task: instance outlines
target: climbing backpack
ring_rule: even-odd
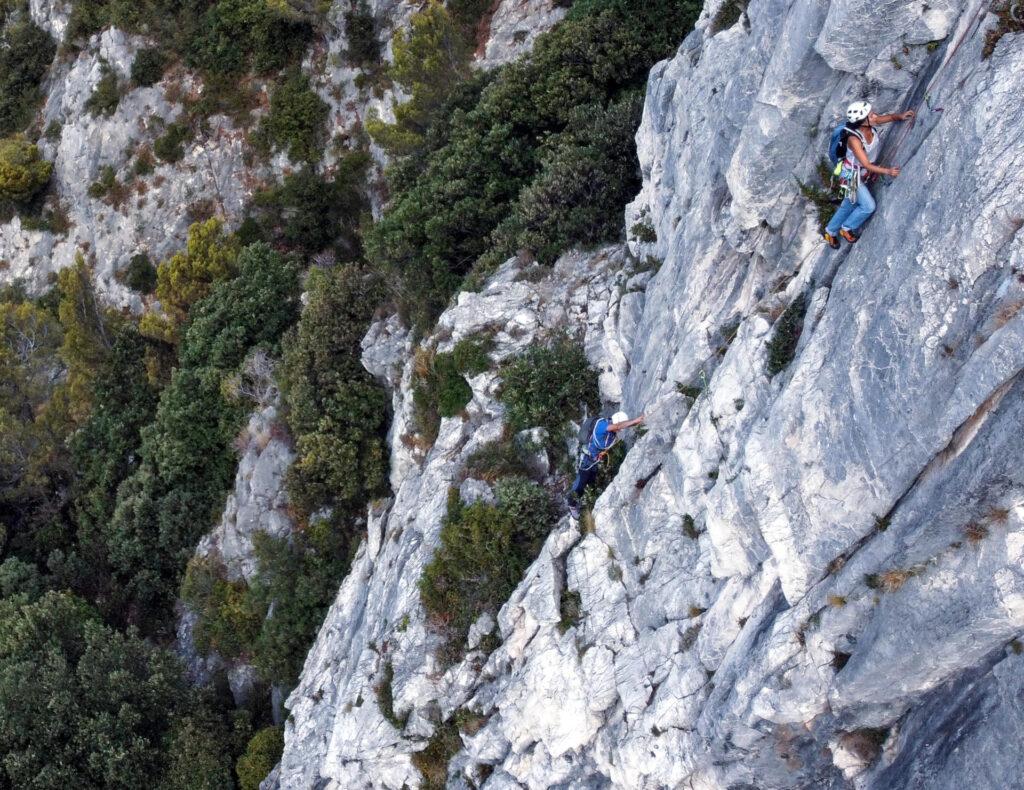
[[[846,159],[848,152],[848,139],[851,134],[855,135],[865,144],[864,138],[858,130],[849,128],[846,123],[842,123],[834,129],[830,137],[828,152],[829,161],[833,167],[832,176],[834,180],[838,177],[840,189],[851,201],[855,203],[859,179],[859,167],[846,167]],[[836,185],[833,179],[833,187]]]
[[[830,137],[828,152],[829,163],[834,167],[833,174],[838,175],[848,152],[847,147],[848,139],[850,134],[854,134],[864,142],[864,138],[858,130],[849,128],[847,124],[843,123],[835,128]]]
[[[581,450],[587,449],[596,429],[597,423],[602,417],[599,415],[593,415],[584,419],[579,429],[577,439]]]
[[[599,415],[595,415],[585,418],[577,434],[579,445],[579,458],[581,467],[589,460],[590,463],[585,466],[588,470],[605,459],[610,449],[618,442],[619,438],[617,434],[613,436],[612,442],[599,453],[596,458],[590,455],[589,451],[590,445],[595,436],[597,425],[600,420],[611,421],[610,417]]]

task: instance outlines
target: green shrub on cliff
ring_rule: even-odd
[[[298,70],[293,70],[272,93],[270,111],[256,134],[256,144],[268,153],[270,149],[285,150],[292,161],[315,163],[321,159],[327,135],[326,123],[330,108],[310,87],[309,79]]]
[[[213,285],[208,294],[193,306],[181,344],[180,363],[162,394],[154,422],[143,430],[139,467],[120,487],[113,516],[106,530],[107,549],[115,574],[129,602],[131,618],[152,628],[163,619],[196,540],[212,526],[223,506],[225,494],[235,473],[236,457],[232,444],[245,418],[246,405],[224,397],[223,382],[242,362],[251,348],[261,345],[274,349],[281,335],[297,318],[300,289],[297,268],[262,244],[247,246],[238,256],[238,276]]]
[[[526,568],[536,557],[543,542],[556,520],[556,511],[547,492],[539,486],[523,478],[512,477],[501,481],[494,487],[498,504],[492,505],[479,501],[467,506],[462,503],[455,488],[450,494],[448,511],[440,536],[440,544],[420,581],[421,600],[432,622],[446,637],[445,659],[456,662],[461,656],[470,626],[485,612],[495,615],[518,584]]]
[[[455,108],[428,89],[436,77],[434,69],[422,67],[424,105],[412,124],[398,124],[397,132],[408,132],[410,163],[397,165],[390,173],[393,200],[384,217],[368,233],[367,249],[372,261],[398,280],[396,295],[407,314],[422,327],[430,323],[484,253],[502,254],[518,243],[526,244],[550,260],[569,244],[599,242],[618,234],[621,194],[635,191],[638,166],[625,130],[636,118],[636,106],[622,94],[643,85],[651,65],[674,51],[700,12],[697,2],[608,0],[578,4],[561,25],[539,37],[531,54],[458,93]],[[611,188],[607,196],[588,191],[586,175]],[[516,220],[495,238],[495,230],[515,212]],[[446,81],[459,76],[458,69],[442,67]]]
[[[20,135],[0,140],[0,205],[6,202],[23,205],[31,200],[46,186],[52,172],[52,164],[43,159],[38,148]]]
[[[29,125],[36,110],[43,98],[41,87],[42,79],[56,52],[55,44],[49,35],[30,21],[26,12],[19,22],[4,24],[0,17],[0,137],[23,130]]]
[[[292,503],[306,515],[326,505],[346,513],[360,512],[365,501],[384,490],[386,469],[384,442],[388,415],[387,395],[360,363],[361,342],[380,294],[379,282],[354,267],[343,267],[332,272],[313,269],[306,284],[308,299],[297,327],[286,338],[280,376],[288,424],[295,438],[297,457],[288,474],[288,487]]]
[[[557,336],[544,345],[533,344],[521,354],[508,362],[502,369],[503,386],[500,397],[507,410],[506,419],[511,430],[518,431],[538,426],[547,430],[552,449],[557,448],[570,420],[576,420],[585,405],[592,411],[599,405],[598,374],[588,361],[581,345],[565,336]]]

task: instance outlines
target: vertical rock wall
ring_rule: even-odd
[[[1022,788],[1014,734],[1024,726],[1019,685],[1024,619],[1024,483],[1019,465],[1024,397],[1024,204],[1018,175],[1024,164],[1024,37],[1005,35],[987,60],[980,53],[993,18],[976,5],[753,0],[735,24],[722,30],[714,2],[674,58],[653,69],[638,144],[645,182],[625,221],[652,225],[658,241],[630,246],[635,259],[661,262],[655,274],[633,275],[622,258],[622,286],[582,291],[574,284],[603,258],[560,263],[542,288],[565,288],[586,309],[557,319],[586,334],[592,360],[604,368],[604,394],[650,416],[648,428],[595,508],[592,534],[563,520],[497,619],[502,646],[441,674],[417,600],[416,581],[437,537],[445,488],[458,477],[467,450],[501,430],[488,375],[475,382],[469,421],[445,420],[438,442],[425,458],[393,441],[395,502],[375,514],[368,541],[328,617],[290,705],[285,752],[274,787],[420,787],[408,753],[424,748],[437,718],[465,706],[484,721],[449,764],[451,787],[930,788]],[[821,245],[814,206],[802,197],[797,182],[813,182],[830,130],[853,98],[868,98],[882,111],[915,107],[918,121],[886,129],[882,159],[903,166],[901,178],[873,185],[879,208],[858,244],[835,253]],[[523,302],[504,271],[480,296],[464,295],[439,324],[455,340],[481,319],[514,333],[550,324],[544,302]],[[766,363],[782,315],[802,295],[807,308],[791,360],[773,375]],[[394,711],[410,717],[401,733],[383,717],[374,697],[385,660],[394,665]],[[580,593],[583,617],[562,633],[558,601],[564,588]],[[396,389],[396,440],[409,410],[408,368]],[[367,345],[371,359],[379,343],[395,336],[376,328]]]

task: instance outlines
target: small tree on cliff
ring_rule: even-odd
[[[47,184],[52,172],[52,164],[42,159],[39,149],[20,135],[0,140],[0,203],[5,202],[20,204],[29,202]]]

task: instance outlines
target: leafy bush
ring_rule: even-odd
[[[79,253],[74,264],[61,270],[57,277],[58,316],[63,332],[60,354],[66,369],[64,396],[68,415],[77,426],[92,410],[91,395],[95,378],[105,368],[111,352],[111,328],[117,319],[103,308],[94,288],[92,272]]]
[[[469,385],[458,368],[453,353],[437,354],[434,360],[433,373],[433,387],[437,400],[438,410],[441,417],[453,417],[460,413],[472,398],[472,391]]]
[[[239,251],[237,241],[223,231],[223,223],[218,219],[212,218],[206,221],[194,223],[189,229],[186,248],[160,264],[157,269],[156,295],[163,311],[162,315],[146,314],[140,326],[146,334],[160,339],[171,340],[177,337],[178,328],[184,323],[193,305],[209,294],[215,284],[234,276]]]
[[[10,22],[4,25],[0,19],[0,137],[23,130],[31,121],[37,107],[43,98],[42,79],[56,53],[56,46],[49,35],[31,22],[26,12],[17,22]]]
[[[425,790],[443,790],[447,787],[448,767],[450,760],[462,747],[462,741],[456,723],[452,720],[437,725],[434,733],[425,748],[411,754],[411,762],[423,776],[423,782],[420,786]]]
[[[527,476],[527,470],[515,441],[503,438],[481,446],[467,459],[465,470],[465,476],[490,482],[494,482],[500,478],[512,476]]]
[[[376,21],[368,5],[366,0],[354,0],[353,7],[344,14],[346,36],[348,41],[348,48],[347,53],[349,61],[352,65],[364,67],[371,67],[379,63],[381,58],[380,45],[377,36],[377,28]]]
[[[54,373],[63,371],[59,353],[63,340],[61,327],[50,312],[12,291],[0,298],[0,478],[5,482],[0,488],[0,524],[7,554],[44,564],[51,551],[66,549],[68,538],[62,516],[71,472],[66,451],[66,437],[73,430],[61,381]]]
[[[45,187],[52,173],[52,164],[42,159],[39,149],[21,136],[17,135],[0,140],[0,203],[7,202],[18,204],[25,204],[31,200]]]
[[[768,345],[768,353],[767,372],[770,378],[783,371],[794,358],[797,346],[802,330],[807,308],[806,294],[801,293],[786,309],[777,321],[772,337]]]
[[[153,85],[161,79],[168,62],[166,54],[158,46],[139,49],[133,61],[130,74],[132,82],[139,86],[148,87]]]
[[[650,223],[650,221],[645,219],[645,221],[638,222],[633,225],[630,231],[632,237],[637,239],[639,242],[649,244],[657,242],[657,234],[654,228]]]
[[[169,163],[174,163],[180,160],[184,155],[184,143],[191,139],[192,133],[188,125],[180,122],[169,124],[163,135],[154,140],[153,151],[160,160]]]
[[[260,730],[253,736],[236,765],[236,770],[241,790],[258,790],[260,784],[274,768],[282,755],[284,742],[282,729],[278,727],[267,727]]]
[[[556,337],[545,345],[535,344],[506,364],[502,370],[503,385],[500,397],[507,410],[506,418],[510,429],[516,432],[538,426],[547,429],[553,448],[557,448],[570,420],[576,417],[585,404],[593,412],[599,405],[597,372],[589,363],[580,344],[563,335]]]
[[[636,184],[635,153],[622,160],[623,130],[635,106],[626,101],[595,117],[592,130],[582,126],[582,108],[606,108],[621,98],[624,90],[642,87],[652,63],[673,53],[701,10],[697,2],[610,0],[575,4],[565,22],[538,38],[531,55],[456,93],[456,105],[424,101],[426,109],[396,130],[398,140],[391,150],[412,150],[411,161],[388,174],[393,200],[383,219],[366,236],[370,260],[401,282],[396,289],[404,312],[423,328],[432,321],[480,258],[519,239],[514,227],[494,238],[495,229],[512,214],[526,188],[547,170],[530,194],[536,200],[549,201],[558,222],[546,223],[543,207],[519,206],[519,222],[529,232],[526,240],[543,248],[548,257],[565,244],[603,241],[605,230],[617,236],[621,203],[612,197],[592,207],[575,202],[591,200],[585,183],[572,171],[577,166],[601,179],[618,179],[629,168],[626,184]],[[428,67],[442,56],[429,50],[437,36],[424,38],[421,55],[409,63],[410,78],[395,76],[400,85],[422,78],[429,87],[435,75]],[[559,147],[543,143],[567,132]],[[442,69],[445,84],[453,81],[452,69]],[[564,199],[558,193],[560,185],[569,191]],[[371,123],[366,128],[382,142]],[[602,130],[615,133],[606,141]]]
[[[558,256],[573,244],[590,245],[617,238],[621,227],[621,207],[635,195],[641,185],[634,137],[642,115],[643,93],[637,89],[605,108],[600,105],[578,108],[571,117],[568,129],[551,140],[538,173],[519,195],[512,213],[494,232],[495,253],[502,262],[521,248],[531,249],[541,263],[552,264]]]
[[[571,628],[575,627],[579,623],[582,612],[582,601],[580,593],[563,587],[560,596],[559,609],[560,613],[559,630],[563,634]]]
[[[490,370],[491,362],[489,355],[494,345],[493,337],[489,335],[473,335],[460,340],[453,348],[451,354],[455,368],[464,375],[478,375]]]
[[[193,557],[188,563],[181,589],[181,598],[198,616],[193,635],[196,646],[203,653],[215,651],[227,659],[236,659],[247,655],[256,641],[265,613],[254,601],[245,582],[228,580],[224,566],[209,558]]]
[[[251,66],[258,73],[275,72],[300,60],[312,36],[312,25],[287,3],[270,3],[259,0],[220,0],[211,5],[200,20],[196,32],[187,43],[186,64],[213,74],[234,74],[244,71]]]
[[[404,716],[400,717],[395,713],[394,706],[393,688],[394,672],[393,663],[389,660],[384,663],[381,678],[374,688],[378,706],[384,718],[388,721],[399,731],[403,731],[407,723],[408,713]]]
[[[347,513],[360,512],[365,502],[385,487],[386,461],[383,439],[387,426],[388,410],[386,394],[361,365],[361,342],[379,296],[379,284],[354,267],[343,267],[334,272],[313,269],[307,282],[308,300],[297,328],[285,338],[281,374],[282,395],[288,408],[287,421],[296,439],[297,458],[288,472],[288,489],[293,504],[307,514],[327,505]]]
[[[72,511],[76,528],[76,556],[68,570],[73,576],[65,581],[94,600],[102,599],[116,608],[118,603],[111,598],[104,531],[113,514],[115,501],[112,493],[138,466],[137,451],[141,442],[140,431],[153,420],[158,400],[158,392],[148,382],[145,369],[146,343],[134,328],[129,324],[118,329],[113,336],[109,357],[105,365],[96,372],[92,388],[92,400],[95,405],[89,418],[74,435],[71,442],[76,477],[72,494]]]
[[[90,197],[102,200],[109,205],[119,207],[125,203],[129,196],[129,190],[126,185],[118,181],[115,168],[106,164],[101,170],[98,179],[90,185],[87,192]]]
[[[511,518],[515,525],[515,539],[517,547],[530,561],[537,556],[547,536],[558,517],[558,511],[548,492],[542,487],[524,477],[514,476],[500,480],[494,488],[499,508]]]
[[[329,107],[310,87],[309,78],[297,70],[292,70],[274,91],[271,97],[270,112],[263,121],[257,133],[257,145],[267,151],[273,148],[286,150],[290,159],[295,162],[318,162],[322,157],[327,134],[326,123],[329,113]]]
[[[237,717],[233,728],[213,711],[200,708],[174,720],[165,748],[165,768],[162,780],[158,786],[159,790],[223,790],[234,786],[232,764],[234,757],[245,743],[244,737],[249,728],[243,717]]]
[[[35,565],[24,562],[16,557],[9,557],[0,564],[0,599],[21,596],[27,602],[32,602],[38,599],[43,592],[43,581]]]
[[[425,8],[412,17],[408,33],[399,30],[392,39],[393,60],[387,76],[411,95],[409,100],[395,108],[395,124],[387,124],[372,116],[367,123],[367,129],[377,143],[394,155],[409,154],[422,147],[428,126],[438,109],[445,104],[451,86],[468,77],[472,43],[453,20],[447,8],[438,0],[431,0]]]
[[[264,678],[290,690],[297,682],[305,659],[341,582],[349,570],[353,553],[359,542],[349,518],[335,517],[328,519],[316,519],[289,539],[277,539],[259,532],[254,540],[259,566],[259,575],[252,588],[256,600],[266,609],[273,603],[273,615],[265,621],[257,641],[253,659]]]
[[[151,148],[147,146],[141,146],[137,151],[136,158],[130,171],[133,176],[140,178],[150,175],[154,171],[156,164]]]
[[[428,353],[421,355],[421,364],[413,383],[414,418],[420,433],[431,443],[436,437],[440,419],[459,415],[472,399],[472,390],[464,376],[484,373],[490,366],[489,351],[493,341],[488,337],[471,337],[460,341],[451,352],[432,355]]]
[[[554,508],[545,490],[524,479],[512,478],[499,484],[496,490],[497,506],[480,501],[466,506],[459,500],[457,490],[453,489],[446,519],[441,531],[439,547],[420,581],[421,600],[432,622],[447,635],[447,643],[443,658],[454,661],[461,657],[470,626],[485,612],[496,613],[518,584],[527,566],[536,556],[543,539],[554,523]]]
[[[123,282],[129,288],[143,294],[153,293],[157,284],[157,271],[146,253],[138,253],[132,257],[124,272]]]
[[[91,114],[95,116],[110,116],[114,114],[121,99],[121,90],[116,72],[105,62],[101,62],[101,76],[89,98],[85,103],[84,108]]]
[[[0,785],[37,790],[62,786],[91,789],[144,786],[163,773],[162,743],[177,712],[182,711],[188,694],[177,660],[168,653],[153,648],[133,634],[121,634],[105,626],[86,603],[66,593],[48,592],[33,603],[20,596],[0,601],[0,724]]]
[[[285,176],[281,185],[257,194],[253,205],[260,235],[267,240],[308,255],[318,252],[336,243],[341,254],[349,259],[358,259],[360,251],[358,225],[360,217],[367,207],[361,184],[369,161],[364,153],[353,153],[342,159],[330,180],[326,180],[309,167]]]

